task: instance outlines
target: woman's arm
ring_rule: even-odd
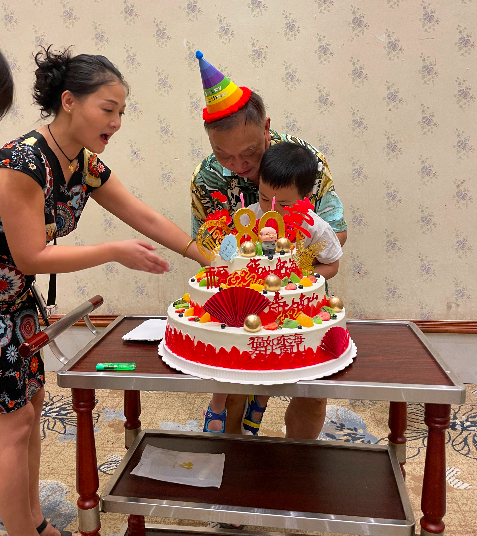
[[[132,195],[122,184],[115,174],[111,173],[110,178],[92,194],[93,199],[99,203],[102,207],[139,232],[169,249],[181,254],[191,239],[188,234],[175,224]],[[202,265],[209,263],[198,251],[196,243],[192,242],[187,249],[185,256],[197,261]]]
[[[44,216],[44,194],[39,184],[26,174],[8,169],[0,169],[0,216],[11,253],[18,269],[28,275],[43,273],[59,273],[76,271],[106,263],[116,261],[130,268],[158,274],[168,270],[168,263],[153,253],[154,246],[142,240],[129,240],[103,243],[90,246],[47,246]]]

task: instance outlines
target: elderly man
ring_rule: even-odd
[[[213,152],[197,166],[192,176],[191,187],[192,237],[196,236],[199,229],[209,214],[215,211],[212,193],[218,191],[227,197],[226,206],[231,215],[242,206],[241,197],[242,193],[245,206],[258,202],[258,171],[263,154],[270,145],[286,141],[304,145],[314,152],[323,166],[323,175],[317,178],[311,200],[314,204],[316,213],[331,225],[342,246],[347,239],[347,227],[343,215],[343,206],[335,191],[331,175],[324,156],[311,145],[297,137],[278,133],[270,128],[270,121],[260,96],[246,87],[238,87],[204,59],[200,51],[195,54],[199,61],[207,107],[203,111],[204,124]],[[321,431],[326,413],[326,399],[292,398],[285,415],[286,435],[291,438],[316,439]],[[227,399],[227,412],[226,431],[230,433],[241,433],[242,418],[247,397],[240,395],[229,395]],[[253,420],[259,425],[265,408],[255,405],[252,409]]]

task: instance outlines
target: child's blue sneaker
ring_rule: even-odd
[[[266,407],[262,407],[258,402],[255,395],[248,395],[245,406],[242,422],[242,433],[246,435],[258,435],[259,430],[260,426]],[[252,418],[255,412],[261,413],[259,420],[257,422]]]
[[[214,433],[225,433],[226,412],[226,408],[219,414],[212,412],[209,405],[207,410],[205,413],[205,421],[203,429],[203,432]],[[222,426],[221,430],[215,431],[217,430],[209,430],[208,426],[210,422],[215,420],[222,421]]]

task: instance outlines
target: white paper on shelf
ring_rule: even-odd
[[[149,319],[144,322],[123,336],[122,339],[129,341],[158,341],[164,338],[167,320],[163,319]]]
[[[146,445],[139,462],[135,468],[130,473],[134,475],[153,479],[199,487],[220,487],[222,481],[225,459],[225,454],[197,453],[174,451]]]

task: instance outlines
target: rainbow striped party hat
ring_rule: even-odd
[[[203,109],[203,118],[206,122],[210,123],[231,115],[236,112],[246,104],[250,98],[251,94],[251,89],[244,87],[239,87],[230,80],[203,58],[203,53],[200,51],[196,51],[196,57],[199,61],[201,75],[206,103],[206,108]]]

